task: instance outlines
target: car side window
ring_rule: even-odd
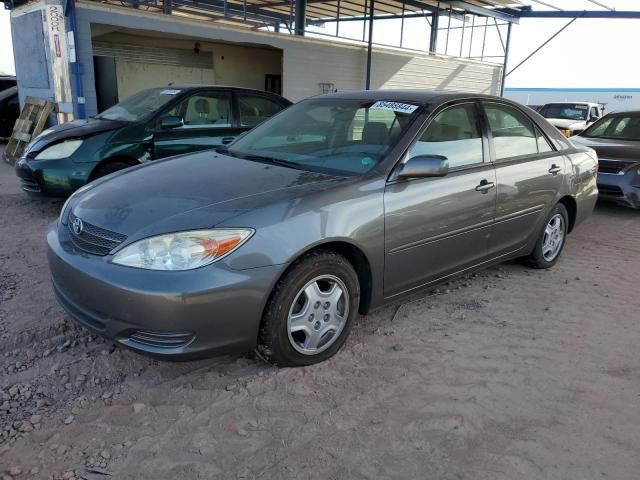
[[[598,116],[598,111],[596,107],[593,107],[591,108],[590,117],[595,117],[596,119],[599,115]]]
[[[241,126],[248,127],[253,127],[257,125],[280,111],[283,107],[276,101],[268,98],[256,95],[238,94],[238,100],[240,115],[240,120]]]
[[[436,115],[420,138],[409,152],[409,158],[420,155],[440,155],[448,158],[450,168],[454,168],[483,163],[483,145],[475,105],[468,103],[447,108]]]
[[[537,136],[532,123],[527,117],[517,110],[509,106],[494,104],[485,104],[484,106],[493,138],[496,160],[498,161],[526,155],[538,154],[538,143]]]
[[[540,130],[536,129],[537,138],[538,152],[541,153],[551,152],[554,151],[554,150],[547,139],[542,133]]]
[[[232,126],[231,102],[230,94],[226,92],[200,92],[185,99],[163,116],[177,116],[183,119],[184,125],[178,128],[184,129],[195,128],[228,128]]]

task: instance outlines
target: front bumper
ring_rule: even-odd
[[[618,204],[634,208],[640,208],[640,175],[635,174],[633,170],[620,174],[616,174],[598,173],[597,181],[600,199],[614,202]]]
[[[43,161],[22,157],[15,164],[16,175],[20,178],[22,189],[27,193],[66,197],[79,188],[86,184],[94,164],[90,163],[78,164],[70,158]]]
[[[222,261],[198,269],[181,272],[150,271],[120,266],[109,263],[110,256],[102,257],[88,254],[75,248],[65,229],[54,226],[48,234],[48,254],[54,290],[61,305],[79,323],[98,334],[136,351],[178,360],[183,360],[218,354],[249,351],[255,347],[263,309],[269,293],[284,266],[271,266],[239,271],[231,269]]]

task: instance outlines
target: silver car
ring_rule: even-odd
[[[571,137],[571,141],[577,145],[593,148],[597,152],[599,159],[599,167],[597,181],[600,198],[615,203],[633,208],[640,209],[640,111],[630,111],[609,114],[578,136]]]
[[[271,118],[227,147],[158,161],[111,175],[87,185],[69,199],[48,236],[49,257],[54,289],[61,304],[78,322],[97,333],[140,352],[181,359],[257,348],[263,356],[280,366],[308,365],[329,358],[344,344],[355,317],[416,291],[508,259],[522,257],[534,268],[549,268],[557,262],[569,232],[591,213],[597,198],[595,152],[573,145],[536,112],[501,98],[438,92],[385,90],[335,94],[302,101]]]

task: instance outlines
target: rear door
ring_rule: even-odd
[[[234,111],[232,94],[230,90],[223,90],[214,89],[196,91],[165,112],[157,118],[153,140],[153,150],[155,158],[161,158],[201,150],[214,148],[229,143],[244,130],[238,124]],[[183,125],[177,128],[165,129],[161,127],[162,118],[173,116],[182,118]]]
[[[407,157],[430,154],[447,156],[451,171],[443,178],[424,178],[390,181],[385,190],[385,264],[384,291],[387,298],[429,283],[442,277],[482,262],[487,254],[496,201],[495,170],[488,157],[488,141],[484,136],[477,102],[469,101],[449,106],[437,113],[409,151]]]
[[[282,110],[285,106],[278,97],[272,97],[272,96],[246,92],[240,90],[236,92],[240,128],[245,131],[250,129],[261,123]]]
[[[496,168],[497,187],[496,214],[489,251],[491,256],[506,254],[523,246],[539,226],[542,219],[556,202],[565,170],[565,157],[557,152],[535,123],[521,110],[513,106],[491,101],[482,102],[490,132],[491,156]]]

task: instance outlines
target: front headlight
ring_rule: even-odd
[[[48,160],[66,158],[72,155],[82,144],[84,140],[72,140],[56,144],[50,147],[46,148],[35,157],[36,160]]]
[[[212,263],[222,258],[238,248],[255,232],[251,229],[214,229],[212,230],[199,230],[173,233],[147,238],[134,243],[126,247],[115,255],[111,262],[121,265],[145,269],[170,271],[195,269]]]

